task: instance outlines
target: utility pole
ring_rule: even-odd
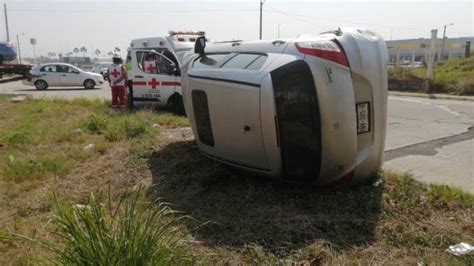
[[[445,59],[444,58],[444,49],[445,45],[446,33],[446,28],[449,26],[453,25],[455,23],[451,23],[448,25],[444,25],[443,36],[442,43],[441,56],[441,60]]]
[[[427,79],[431,81],[433,80],[434,76],[434,64],[436,52],[437,36],[437,31],[438,30],[435,29],[431,30],[431,40],[428,54],[427,71]]]
[[[21,53],[21,49],[20,45],[19,38],[20,35],[24,35],[24,33],[20,33],[22,34],[16,34],[17,42],[18,49],[19,63],[20,65],[22,62]]]
[[[262,37],[262,15],[263,5],[265,1],[266,0],[260,0],[260,25],[259,38],[261,41]]]
[[[10,41],[9,28],[8,24],[7,9],[6,3],[4,3],[4,10],[5,22],[6,28],[7,42],[9,42]]]

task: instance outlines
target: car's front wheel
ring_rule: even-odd
[[[37,90],[46,90],[48,87],[48,85],[46,81],[42,80],[37,80],[34,84]]]
[[[92,79],[88,79],[84,81],[83,85],[85,89],[94,89],[95,85],[96,85],[95,81],[92,80]]]

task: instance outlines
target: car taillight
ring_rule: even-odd
[[[340,46],[335,41],[329,40],[321,40],[319,41],[310,41],[296,42],[295,45],[298,51],[305,54],[312,55],[318,57],[338,63],[343,65],[349,67],[349,63],[347,58],[344,52]]]

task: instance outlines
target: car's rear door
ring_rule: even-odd
[[[60,74],[62,74],[58,72],[58,68],[57,65],[46,65],[40,69],[40,77],[37,79],[41,79],[47,82],[49,86],[58,86],[60,83]]]

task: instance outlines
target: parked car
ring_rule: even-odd
[[[86,72],[72,65],[63,63],[45,63],[47,64],[42,64],[35,67],[30,71],[31,78],[22,81],[24,85],[34,85],[37,90],[44,90],[50,87],[58,87],[81,86],[87,89],[92,89],[96,86],[101,86],[104,82],[102,75],[90,72]]]
[[[98,62],[94,64],[92,69],[91,72],[99,74],[101,74],[104,78],[105,79],[108,72],[108,68],[112,65],[112,62]]]
[[[12,43],[8,42],[0,42],[0,65],[3,64],[4,61],[12,61],[16,59],[17,55],[13,47]]]
[[[199,149],[205,156],[246,170],[292,182],[312,183],[327,188],[333,188],[349,183],[357,183],[365,181],[376,173],[383,161],[387,116],[387,71],[388,53],[385,43],[380,35],[364,29],[340,29],[317,35],[302,35],[292,39],[239,42],[206,45],[203,37],[196,41],[195,54],[184,58],[181,79],[184,105]]]

